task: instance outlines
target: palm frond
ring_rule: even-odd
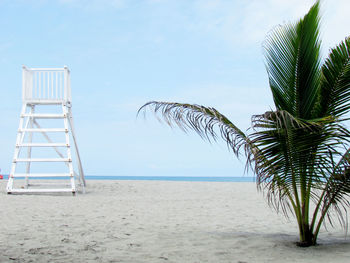
[[[255,156],[255,173],[257,176],[257,183],[260,189],[266,190],[269,204],[276,208],[282,208],[283,212],[290,211],[291,199],[298,200],[300,197],[297,189],[305,189],[302,191],[309,191],[310,198],[317,202],[320,197],[319,192],[324,189],[323,185],[328,179],[333,166],[328,154],[331,150],[334,156],[341,156],[341,151],[348,141],[349,133],[346,129],[337,123],[336,119],[327,117],[318,119],[308,120],[299,119],[284,111],[270,112],[263,114],[254,116],[253,121],[254,132],[249,136],[252,142],[259,150]],[[323,173],[327,170],[327,174]]]
[[[189,130],[193,130],[204,139],[210,141],[214,140],[215,141],[220,137],[226,142],[230,149],[238,156],[242,148],[242,146],[247,157],[251,154],[253,147],[248,137],[226,117],[214,108],[194,104],[176,103],[151,101],[141,107],[138,112],[144,111],[149,107],[156,115],[159,121],[162,121],[157,114],[158,113],[164,118],[162,118],[170,127],[177,126],[185,132]]]
[[[296,24],[286,24],[275,29],[267,38],[264,45],[265,51],[266,66],[269,77],[270,86],[273,96],[275,104],[277,110],[284,110],[289,112],[294,116],[301,118],[308,119],[312,117],[311,114],[317,100],[317,91],[319,87],[320,48],[319,33],[319,15],[319,1],[310,9],[308,14]]]
[[[333,226],[333,219],[332,214],[336,213],[338,220],[346,231],[348,226],[347,219],[347,210],[350,205],[349,199],[350,195],[350,150],[347,150],[341,157],[336,165],[333,157],[334,153],[330,151],[326,158],[335,164],[331,167],[327,167],[327,169],[323,169],[324,173],[329,173],[324,177],[326,178],[323,189],[322,194],[319,199],[314,213],[312,222],[310,227],[314,228],[317,218],[317,214],[320,213],[320,218],[314,232],[317,236],[324,218],[327,218],[328,222]]]
[[[298,48],[295,40],[297,37],[297,33],[293,25],[278,26],[266,39],[264,44],[266,64],[266,68],[269,76],[270,87],[272,92],[275,105],[277,110],[285,110],[292,113],[296,111],[295,107],[293,103],[295,101],[296,97],[294,86],[296,74],[295,73],[297,65],[297,58],[296,53]]]
[[[348,37],[336,47],[332,49],[322,68],[322,76],[320,98],[320,115],[331,115],[335,116],[340,117],[349,112],[350,108],[350,38]]]

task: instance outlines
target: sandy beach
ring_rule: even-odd
[[[7,195],[5,191],[6,181],[0,183],[1,191],[0,262],[184,262],[219,262],[242,263],[267,262],[350,262],[350,241],[345,235],[340,226],[329,227],[329,233],[323,229],[319,237],[319,245],[311,248],[300,248],[295,246],[298,232],[293,218],[289,221],[269,208],[262,194],[257,192],[255,183],[219,182],[173,182],[151,181],[98,181],[90,180],[88,184],[87,193],[75,196],[67,195]]]

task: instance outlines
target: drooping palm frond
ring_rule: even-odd
[[[333,157],[338,158],[342,155],[341,151],[346,147],[350,137],[349,131],[337,122],[336,119],[330,117],[311,120],[302,120],[295,117],[285,111],[276,111],[254,116],[253,121],[253,125],[255,132],[249,135],[252,142],[259,150],[255,158],[255,173],[257,176],[257,183],[260,188],[266,190],[269,203],[276,208],[281,207],[285,213],[289,211],[285,206],[289,207],[291,202],[295,210],[304,194],[307,195],[317,203],[320,197],[318,192],[324,190],[324,184],[328,179],[333,167],[329,152],[333,152]],[[325,174],[323,170],[329,170]]]
[[[259,149],[259,154],[255,161],[256,165],[257,185],[266,190],[269,203],[276,208],[280,207],[285,211],[289,210],[283,208],[291,202],[295,210],[298,210],[300,196],[297,190],[304,184],[307,179],[315,175],[312,170],[307,170],[306,167],[313,167],[316,157],[313,153],[312,148],[314,145],[313,139],[317,138],[317,134],[320,129],[321,124],[310,123],[297,118],[285,111],[277,111],[275,112],[269,112],[262,115],[255,116],[253,120],[253,124],[255,131],[250,137],[252,141]],[[316,183],[317,179],[312,181]],[[301,172],[304,176],[300,176]]]
[[[157,113],[161,114],[162,118],[169,126],[173,127],[174,124],[187,133],[189,129],[193,130],[204,139],[209,141],[216,140],[220,136],[227,144],[232,151],[238,156],[242,147],[247,157],[251,155],[253,148],[254,148],[246,134],[243,132],[226,117],[214,108],[194,104],[176,103],[151,101],[141,107],[138,112],[144,111],[149,107],[158,117]],[[161,120],[159,116],[157,120]]]
[[[333,155],[335,154],[330,151],[326,156],[327,160],[330,160],[334,163],[321,171],[325,173],[324,179],[325,178],[322,191],[319,192],[319,197],[316,203],[310,226],[316,238],[318,234],[321,226],[325,219],[325,217],[332,226],[333,224],[333,214],[335,212],[340,223],[347,232],[348,225],[347,214],[347,210],[350,206],[349,198],[350,196],[350,150],[347,150],[341,157],[336,165]]]

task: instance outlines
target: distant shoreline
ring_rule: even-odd
[[[139,181],[177,181],[200,182],[255,182],[255,177],[247,177],[249,176],[237,177],[234,176],[230,177],[218,177],[212,176],[213,177],[204,176],[123,176],[101,175],[86,175],[85,178],[87,180],[121,180],[126,181],[124,180]],[[9,175],[2,175],[5,177],[2,179],[7,180]],[[64,178],[50,178],[50,179],[59,180]],[[35,178],[35,177],[31,179],[43,179],[41,178]]]
[[[156,181],[184,181],[197,182],[195,181],[202,182],[255,182],[255,177],[220,177],[190,176],[138,176],[86,176],[85,178],[88,180],[134,180],[139,181],[137,180]]]

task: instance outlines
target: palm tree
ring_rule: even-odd
[[[258,189],[265,191],[270,205],[287,216],[291,213],[295,216],[299,229],[299,246],[308,246],[315,245],[322,224],[327,220],[332,224],[334,211],[342,226],[347,227],[346,209],[350,204],[347,198],[350,192],[350,132],[345,128],[346,116],[350,109],[350,37],[346,39],[330,51],[329,57],[323,61],[320,54],[319,23],[319,0],[318,0],[304,17],[295,23],[286,24],[275,29],[268,35],[264,44],[264,49],[270,88],[274,99],[275,109],[252,117],[252,129],[243,132],[222,114],[213,108],[190,104],[151,101],[142,106],[138,111],[150,109],[161,116],[169,126],[176,125],[185,131],[193,130],[209,141],[221,137],[237,156],[242,152],[247,159],[247,165],[255,172]]]

